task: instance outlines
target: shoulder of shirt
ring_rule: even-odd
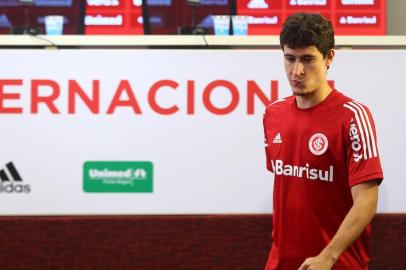
[[[266,111],[265,112],[266,114],[271,113],[275,113],[275,112],[283,110],[289,108],[290,105],[294,96],[290,96],[285,98],[279,99],[273,102],[266,107]]]
[[[337,117],[341,119],[345,122],[353,118],[355,114],[359,114],[361,113],[365,114],[370,111],[369,110],[367,106],[337,91],[337,96],[335,100],[335,101],[330,104],[330,111],[334,113]]]

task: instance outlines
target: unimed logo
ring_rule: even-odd
[[[5,165],[6,167],[2,169],[0,169],[0,180],[1,178],[0,187],[0,193],[30,193],[31,189],[30,185],[26,184],[23,183],[23,180],[20,174],[17,169],[13,163],[14,162],[10,162]]]
[[[153,192],[153,164],[148,161],[101,161],[88,161],[84,163],[83,170],[83,188],[85,192],[132,192],[149,193]]]

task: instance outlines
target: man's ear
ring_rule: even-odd
[[[331,50],[327,53],[326,58],[326,65],[328,69],[331,65],[335,56],[335,50],[333,49],[329,49]]]

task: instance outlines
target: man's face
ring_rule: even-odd
[[[294,95],[301,96],[305,96],[313,93],[321,88],[326,82],[326,78],[327,68],[331,63],[334,54],[333,50],[324,58],[321,52],[313,45],[308,47],[293,49],[284,45],[284,63],[286,74],[292,89]]]

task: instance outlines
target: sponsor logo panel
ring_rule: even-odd
[[[31,188],[29,184],[24,183],[20,173],[17,169],[13,162],[8,162],[5,166],[5,168],[0,169],[0,193],[29,193],[31,192]]]
[[[153,193],[153,164],[149,161],[86,161],[83,166],[83,188],[85,192],[124,192],[147,193]]]

